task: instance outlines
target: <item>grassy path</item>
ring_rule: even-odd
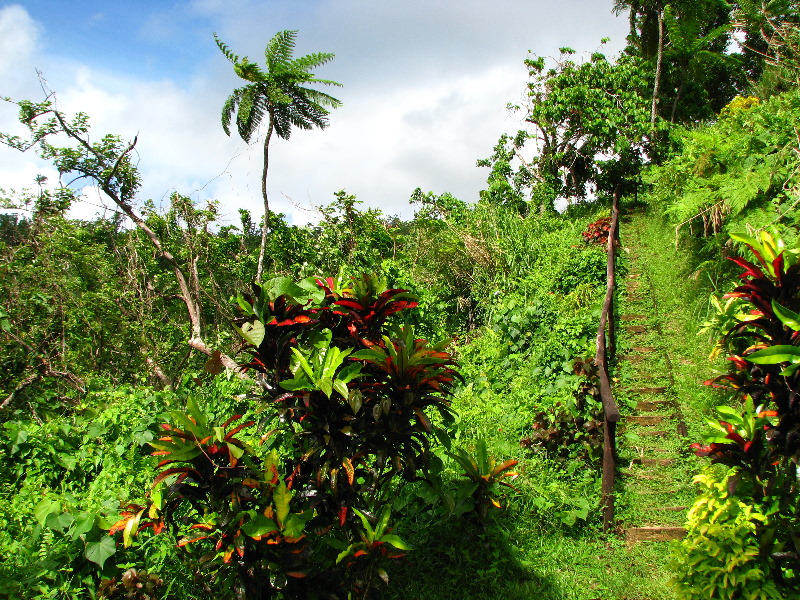
[[[521,456],[519,493],[505,501],[487,528],[466,519],[432,517],[424,511],[409,519],[402,535],[409,538],[416,551],[394,565],[386,598],[433,600],[530,600],[674,600],[667,564],[671,550],[669,541],[632,542],[621,535],[604,535],[598,521],[564,527],[555,514],[563,505],[543,510],[537,504],[575,491],[560,489],[561,471],[570,465],[523,455],[518,446],[518,433],[507,424],[517,407],[508,393],[472,397],[462,409],[478,415],[495,452],[501,456]],[[625,420],[618,429],[620,463],[617,496],[618,530],[646,527],[681,527],[694,497],[692,478],[706,463],[687,451],[689,443],[700,440],[709,406],[716,404],[712,390],[700,384],[712,375],[707,358],[709,343],[696,335],[698,312],[707,302],[681,253],[675,250],[670,228],[644,213],[636,213],[622,221],[623,273],[620,278],[618,315],[637,317],[619,322],[618,360],[613,372],[615,393]]]
[[[661,541],[682,537],[686,513],[694,498],[693,475],[705,464],[687,450],[690,443],[697,440],[701,425],[691,418],[710,404],[711,391],[700,384],[710,375],[704,341],[697,338],[693,319],[694,307],[689,299],[697,296],[697,286],[662,226],[642,212],[634,212],[624,219],[621,229],[621,241],[627,272],[621,283],[619,295],[620,328],[615,392],[625,417],[620,432],[619,455],[620,477],[617,515],[629,541]]]

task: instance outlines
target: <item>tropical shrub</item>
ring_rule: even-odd
[[[576,457],[586,460],[594,460],[599,459],[603,442],[603,415],[602,402],[600,397],[598,369],[591,358],[573,360],[573,373],[582,379],[573,394],[573,399],[542,407],[535,415],[531,431],[519,441],[523,448],[541,448],[548,456],[561,458]]]
[[[737,468],[723,469],[709,468],[693,479],[700,487],[699,494],[688,514],[687,536],[677,544],[672,556],[671,567],[676,574],[672,581],[679,600],[728,599],[778,600],[785,597],[770,578],[770,566],[761,554],[757,537],[759,525],[768,520],[763,508],[741,500],[729,493],[728,481],[737,477]]]
[[[607,244],[611,223],[611,217],[604,217],[589,224],[581,235],[587,243],[593,243],[601,245]]]
[[[1,539],[20,551],[48,553],[52,560],[34,564],[59,578],[58,564],[74,564],[75,576],[52,580],[41,592],[57,588],[75,590],[76,599],[90,589],[110,598],[156,590],[158,580],[168,577],[160,568],[175,552],[162,542],[140,537],[145,530],[172,539],[201,585],[251,597],[345,594],[343,584],[360,597],[374,588],[373,580],[388,578],[381,563],[408,547],[388,526],[394,481],[421,479],[429,468],[431,441],[441,419],[452,419],[449,403],[450,388],[459,377],[444,344],[427,344],[394,316],[417,303],[403,290],[388,290],[384,281],[370,276],[349,282],[306,280],[296,284],[282,278],[257,287],[251,300],[240,295],[238,304],[247,311],[238,324],[251,356],[246,366],[264,386],[261,415],[239,426],[236,417],[226,420],[226,411],[244,401],[217,397],[222,389],[239,392],[218,378],[191,392],[186,410],[172,410],[160,440],[151,433],[164,399],[149,392],[123,397],[116,418],[87,407],[74,417],[81,427],[55,422],[6,422],[8,450],[18,458],[19,468],[3,471],[3,492],[26,481],[14,504],[30,503],[36,484],[68,495],[81,485],[97,488],[92,507],[114,512],[108,497],[119,497],[121,487],[113,477],[127,477],[128,488],[144,487],[150,461],[139,448],[150,443],[161,460],[148,499],[126,503],[116,521],[92,520],[90,537],[84,527],[85,497],[73,508],[54,494],[41,509],[41,526],[27,546]],[[271,426],[258,449],[255,422],[261,427]],[[208,376],[185,375],[185,385],[194,387]],[[14,532],[23,527],[26,516],[14,513]],[[206,364],[210,372],[219,372],[218,354]],[[210,405],[201,411],[196,399],[207,394]],[[135,570],[123,573],[113,566],[116,561]],[[116,462],[129,462],[125,471],[117,473]],[[117,546],[101,527],[121,538]],[[172,395],[165,404],[175,406]]]
[[[504,479],[517,477],[519,474],[510,470],[518,464],[517,460],[510,459],[498,463],[494,457],[488,454],[486,440],[482,438],[476,442],[474,455],[464,448],[457,448],[447,454],[463,469],[463,474],[469,481],[468,495],[472,497],[480,519],[485,519],[490,506],[501,507],[499,495],[501,486],[516,489]]]
[[[443,419],[452,419],[448,397],[458,376],[445,343],[431,345],[425,340],[416,338],[409,327],[402,327],[394,315],[417,304],[403,289],[387,289],[385,282],[373,275],[343,283],[332,280],[303,280],[299,284],[280,278],[257,287],[255,297],[237,299],[246,316],[239,322],[253,358],[245,365],[263,375],[264,399],[269,402],[283,425],[277,426],[276,439],[290,450],[287,466],[291,485],[309,499],[317,513],[313,526],[328,527],[353,521],[352,505],[373,511],[385,501],[386,484],[397,475],[406,480],[418,479],[429,458],[430,437],[434,430],[430,410],[435,410]]]
[[[765,231],[757,238],[733,233],[732,238],[748,246],[757,263],[737,257],[730,259],[744,269],[742,283],[726,296],[739,301],[738,307],[726,306],[721,323],[727,323],[729,328],[723,337],[723,344],[732,351],[730,372],[706,383],[729,390],[744,403],[743,408],[719,407],[721,421],[713,423],[708,445],[692,444],[695,453],[735,469],[735,474],[728,478],[726,483],[730,496],[755,508],[763,506],[765,518],[756,520],[752,532],[757,540],[760,560],[770,560],[770,575],[778,586],[796,585],[800,571],[800,549],[797,542],[800,529],[800,506],[798,502],[797,460],[800,455],[800,403],[797,396],[800,361],[800,320],[798,300],[800,296],[800,267],[796,251],[787,249],[780,239]]]
[[[252,598],[270,597],[269,591],[292,591],[300,585],[292,583],[310,576],[308,555],[312,552],[306,540],[305,525],[313,515],[313,510],[291,512],[290,503],[293,495],[278,470],[278,453],[274,450],[261,460],[249,445],[237,436],[244,429],[256,424],[252,421],[233,426],[242,416],[237,414],[221,424],[208,420],[190,396],[186,411],[171,411],[172,424],[162,424],[166,434],[150,444],[161,459],[147,505],[129,504],[125,506],[118,521],[110,527],[109,534],[121,533],[124,547],[130,547],[139,531],[151,528],[156,535],[168,528],[191,565],[202,568],[219,589],[235,590],[237,595]]]

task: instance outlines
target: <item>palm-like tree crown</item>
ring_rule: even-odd
[[[284,139],[290,138],[292,127],[306,129],[327,127],[329,111],[325,107],[336,108],[342,104],[339,100],[323,92],[306,86],[310,84],[318,84],[340,86],[338,82],[316,78],[310,70],[329,62],[335,55],[331,53],[313,53],[296,59],[292,58],[297,31],[286,30],[277,33],[269,42],[265,50],[266,71],[245,57],[241,58],[235,54],[214,34],[218,47],[233,65],[237,75],[249,83],[245,86],[235,89],[227,99],[222,110],[222,123],[224,131],[229,135],[231,122],[235,113],[237,129],[242,139],[249,143],[252,136],[266,116],[277,135]]]

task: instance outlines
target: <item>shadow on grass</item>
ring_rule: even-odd
[[[556,600],[564,597],[556,591],[549,577],[538,577],[533,568],[519,559],[519,551],[509,540],[509,534],[496,524],[485,525],[465,519],[452,518],[429,526],[414,535],[414,551],[391,566],[390,581],[385,597],[397,599],[464,600],[501,598],[505,600]]]

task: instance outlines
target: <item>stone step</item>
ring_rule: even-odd
[[[630,389],[630,392],[638,394],[662,394],[666,392],[667,387],[642,387],[638,388],[634,388]]]
[[[633,347],[633,351],[635,352],[642,353],[650,353],[655,351],[657,349],[654,347],[649,347],[644,346],[640,347]]]
[[[626,321],[630,321],[643,320],[647,319],[647,315],[638,315],[631,314],[627,315],[624,315],[620,316],[620,320]]]
[[[638,542],[655,541],[659,542],[684,539],[686,532],[684,527],[632,527],[624,529],[624,535],[627,542]]]
[[[661,415],[632,415],[623,417],[623,418],[626,423],[644,426],[650,426],[661,425],[669,418]]]
[[[634,326],[629,326],[625,328],[626,332],[633,334],[639,334],[644,333],[646,332],[646,328],[645,326],[637,325],[632,325]]]
[[[636,406],[636,410],[644,412],[651,411],[655,411],[660,409],[669,408],[675,408],[675,403],[670,400],[659,400],[655,401],[638,401]]]
[[[629,355],[624,355],[620,357],[620,361],[626,361],[635,363],[638,362],[643,362],[646,357],[644,354],[627,354]]]
[[[686,506],[674,506],[670,507],[653,507],[648,510],[656,511],[675,512],[679,512],[687,510],[689,508]]]
[[[650,466],[669,466],[674,464],[674,459],[668,458],[662,458],[658,459],[650,458],[636,458],[631,461],[631,464],[635,465]]]
[[[658,437],[666,437],[669,435],[668,432],[660,430],[646,430],[648,429],[637,432],[639,436]]]

